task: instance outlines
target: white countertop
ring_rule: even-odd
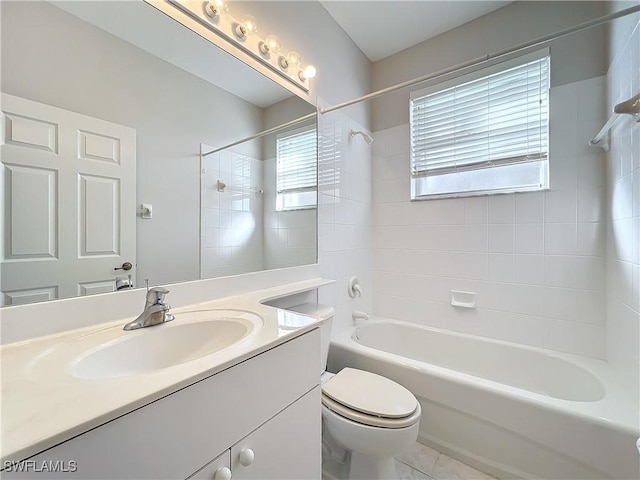
[[[86,335],[95,333],[106,334],[113,338],[123,335],[144,334],[146,329],[127,332],[121,330],[125,323],[121,320],[58,333],[0,347],[0,357],[2,362],[0,455],[2,461],[20,461],[187,386],[305,333],[318,326],[320,320],[262,304],[268,300],[314,289],[333,282],[321,279],[311,279],[171,310],[176,316],[175,321],[149,328],[156,329],[169,328],[181,322],[180,312],[211,309],[248,311],[261,316],[264,322],[262,328],[228,348],[178,365],[149,373],[97,380],[76,378],[69,373],[67,365],[41,361],[60,345]]]

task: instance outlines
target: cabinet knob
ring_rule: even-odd
[[[249,448],[247,448],[242,450],[239,454],[239,460],[242,465],[246,467],[252,464],[255,458],[255,455],[253,450]]]
[[[213,478],[213,480],[231,480],[232,476],[232,474],[231,470],[227,467],[219,467],[215,472]]]

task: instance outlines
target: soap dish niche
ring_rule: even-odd
[[[474,292],[451,290],[451,305],[455,307],[463,308],[476,309],[476,293]]]

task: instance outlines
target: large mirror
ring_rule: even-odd
[[[2,147],[3,221],[2,306],[113,291],[116,285],[142,287],[146,278],[154,285],[314,263],[317,257],[315,186],[308,185],[310,155],[315,169],[316,153],[314,107],[145,3],[101,1],[33,2],[1,2],[3,143]],[[278,131],[228,148],[223,147],[301,117],[306,118]],[[297,161],[287,163],[295,147]],[[301,171],[287,170],[300,163]]]

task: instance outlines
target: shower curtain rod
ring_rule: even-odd
[[[312,118],[316,116],[318,112],[314,112],[304,116],[274,127],[268,129],[253,135],[216,149],[210,151],[205,153],[201,154],[202,157],[205,157],[209,155],[254,139],[276,132],[282,129],[296,124]]]
[[[454,66],[382,89],[348,101],[318,110],[320,114],[328,113],[348,106],[408,87],[486,63],[490,61],[541,45],[551,41],[610,21],[619,18],[635,13],[640,12],[640,5],[636,6],[630,7],[608,15],[600,17],[569,28],[537,39],[497,53],[489,54],[458,64]]]

